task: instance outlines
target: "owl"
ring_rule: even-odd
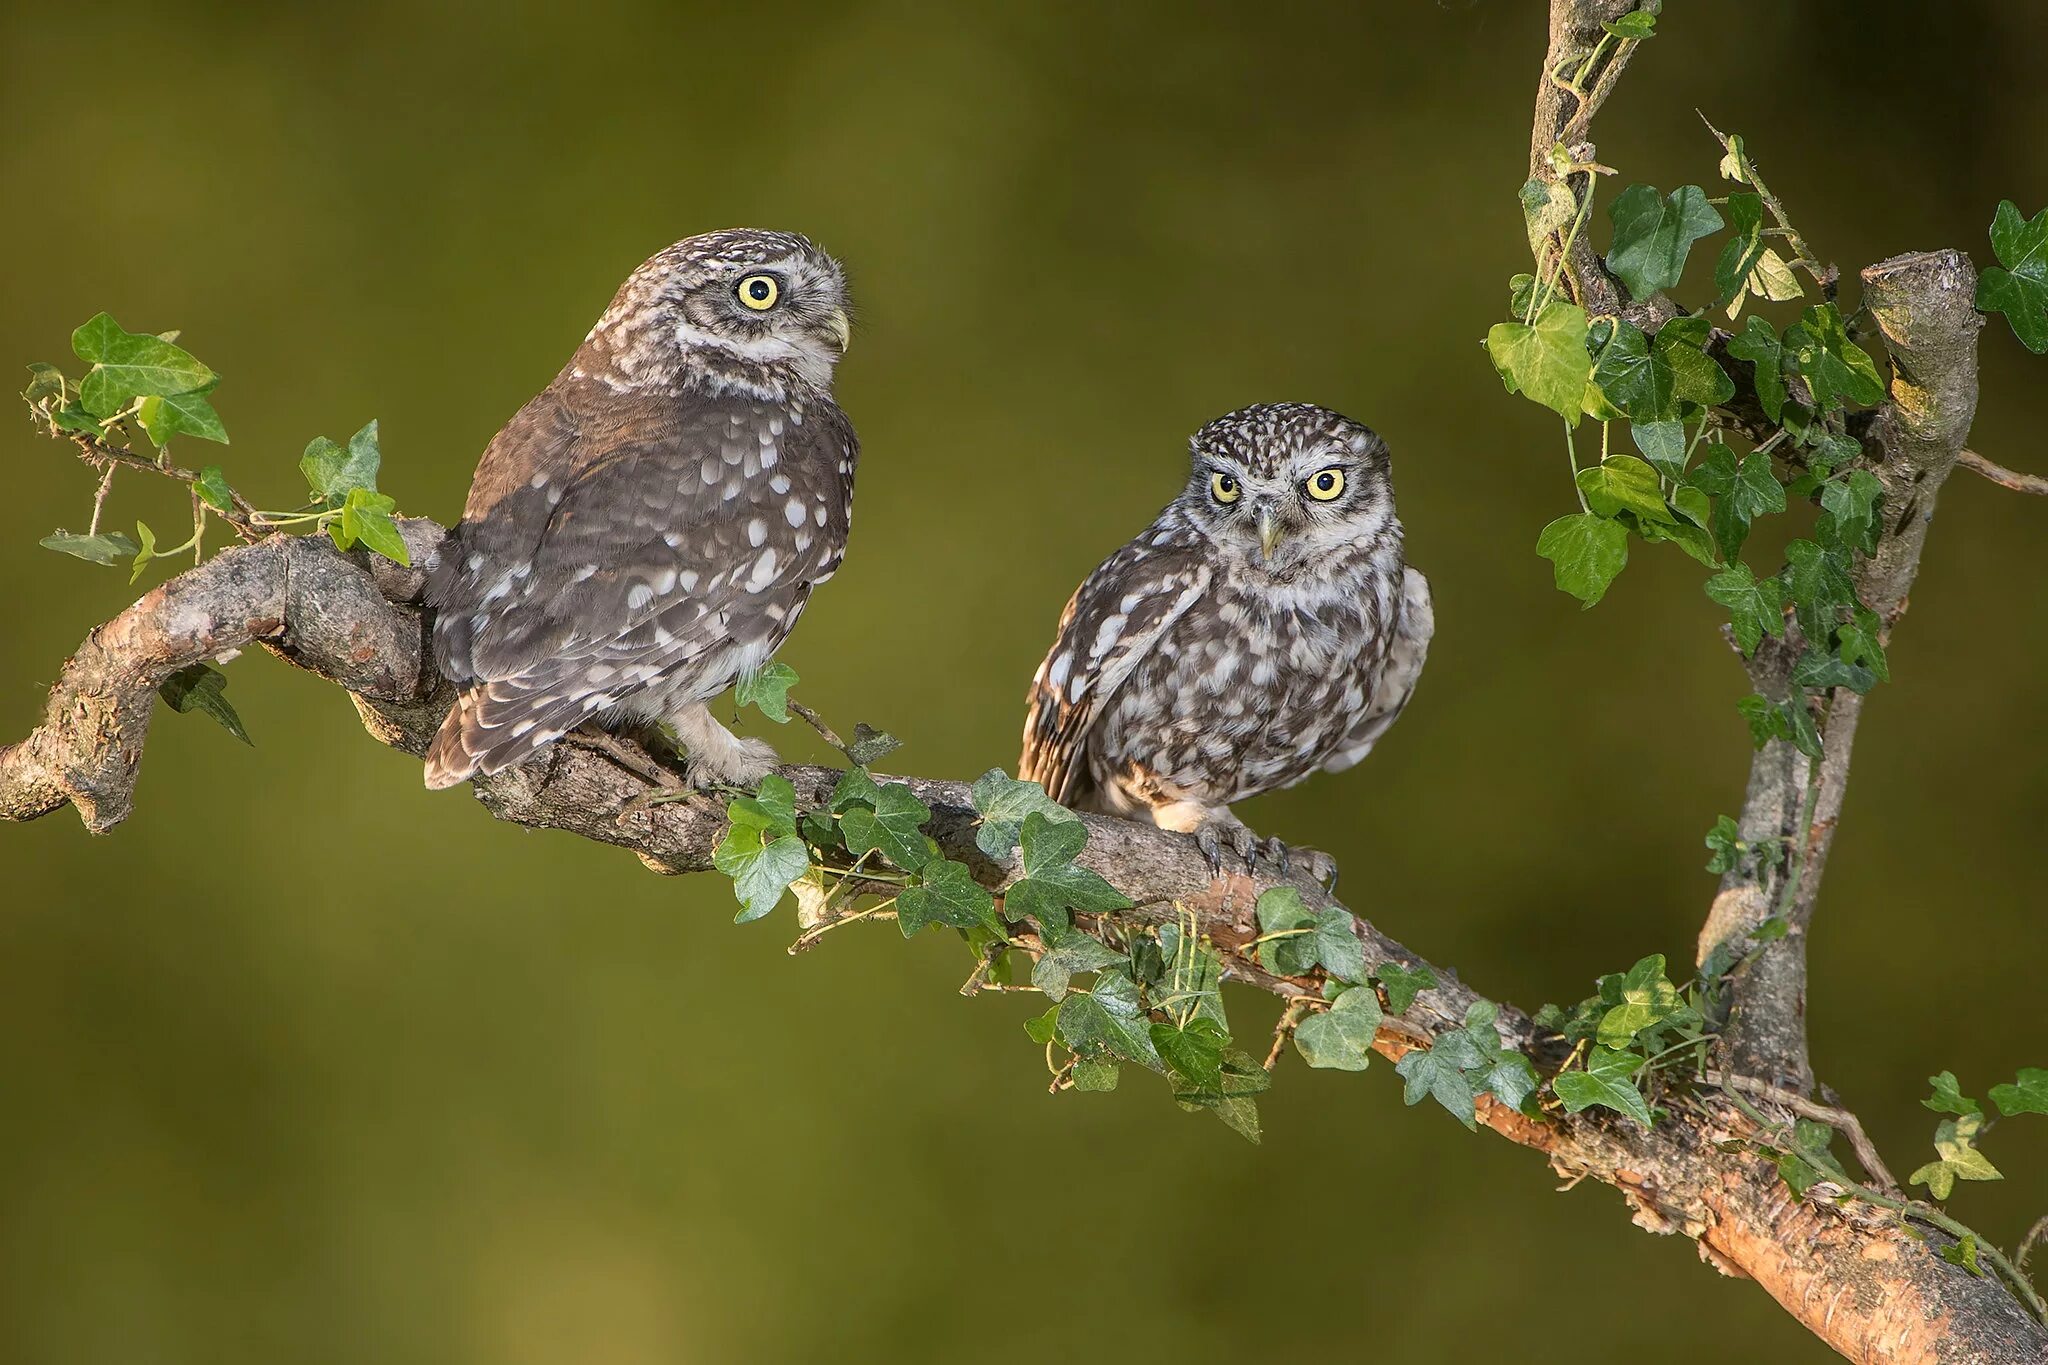
[[[460,523],[450,532],[427,582],[437,660],[460,694],[425,756],[425,785],[436,789],[516,764],[578,727],[671,725],[687,753],[692,782],[754,785],[776,761],[764,741],[737,738],[713,718],[706,701],[762,667],[789,634],[813,593],[840,565],[848,535],[858,441],[830,391],[835,366],[850,340],[842,267],[801,235],[732,229],[684,239],[634,270],[563,370],[496,435],[481,457]]]
[[[1219,876],[1226,847],[1249,867],[1260,853],[1287,865],[1288,848],[1276,839],[1262,845],[1229,808],[1237,801],[1359,763],[1402,711],[1415,689],[1433,631],[1433,607],[1426,578],[1405,563],[1385,443],[1373,431],[1330,410],[1304,403],[1249,406],[1208,423],[1191,439],[1192,469],[1187,486],[1149,527],[1094,570],[1066,605],[1055,642],[1032,682],[1019,771],[1063,804],[1193,834]],[[1317,875],[1333,877],[1334,866],[1317,854]]]

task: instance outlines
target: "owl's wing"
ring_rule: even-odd
[[[1325,771],[1338,772],[1360,763],[1400,714],[1414,694],[1434,630],[1433,600],[1426,578],[1414,567],[1405,565],[1394,633],[1378,685],[1346,739],[1325,765]]]
[[[445,785],[519,761],[597,712],[619,704],[654,682],[694,666],[711,692],[764,660],[786,635],[813,588],[836,571],[845,545],[856,443],[837,409],[813,409],[802,423],[784,409],[745,400],[684,402],[605,395],[603,402],[544,409],[530,422],[515,421],[488,452],[459,535],[444,555],[429,597],[439,609],[435,634],[446,672],[467,686],[429,756],[428,783]]]
[[[1054,800],[1068,805],[1085,795],[1088,778],[1083,752],[1089,731],[1120,686],[1174,624],[1208,588],[1212,571],[1191,539],[1148,534],[1120,550],[1084,580],[1064,609],[1054,645],[1036,672],[1029,693],[1019,777],[1039,782]]]

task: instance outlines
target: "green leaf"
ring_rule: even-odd
[[[1577,1113],[1594,1106],[1611,1109],[1627,1116],[1647,1130],[1653,1125],[1652,1117],[1631,1077],[1645,1064],[1642,1057],[1597,1045],[1588,1051],[1584,1070],[1560,1073],[1552,1082],[1552,1090],[1568,1112]]]
[[[809,867],[809,854],[802,840],[794,834],[786,834],[764,843],[762,828],[750,824],[734,823],[714,852],[714,867],[734,880],[735,894],[741,906],[734,923],[746,923],[766,915],[778,904],[787,888],[805,874]]]
[[[221,513],[230,513],[233,509],[233,493],[218,465],[208,465],[203,468],[199,477],[192,486],[195,494],[208,506]]]
[[[1081,1092],[1106,1092],[1116,1090],[1120,1069],[1117,1063],[1104,1059],[1076,1060],[1071,1074],[1075,1090]]]
[[[1404,1079],[1404,1102],[1411,1107],[1426,1097],[1433,1098],[1469,1129],[1476,1129],[1476,1106],[1472,1082],[1465,1074],[1465,1069],[1481,1067],[1484,1059],[1464,1031],[1451,1031],[1439,1035],[1429,1049],[1415,1048],[1404,1054],[1396,1064],[1396,1072]]]
[[[1291,886],[1278,886],[1263,892],[1257,899],[1255,910],[1262,941],[1257,944],[1258,963],[1267,970],[1283,976],[1297,976],[1311,971],[1317,962],[1317,916],[1303,905],[1299,891]]]
[[[1747,722],[1754,748],[1760,749],[1772,739],[1787,739],[1791,737],[1789,722],[1782,708],[1759,694],[1752,693],[1737,701],[1737,708]]]
[[[1692,242],[1723,228],[1723,221],[1698,186],[1686,185],[1661,198],[1654,186],[1639,184],[1628,186],[1608,208],[1614,231],[1607,257],[1608,268],[1624,283],[1633,298],[1642,299],[1679,283]]]
[[[1020,841],[1026,880],[1035,887],[1038,894],[1048,895],[1068,909],[1096,914],[1130,907],[1131,902],[1097,874],[1072,862],[1086,844],[1086,828],[1077,820],[1053,821],[1041,812],[1032,812],[1023,819]],[[1012,895],[1026,884],[1022,880],[1012,890]]]
[[[1705,591],[1709,598],[1730,610],[1733,633],[1744,656],[1752,655],[1764,634],[1780,636],[1784,633],[1784,586],[1776,576],[1759,581],[1746,564],[1736,560],[1725,570],[1706,580]]]
[[[1312,940],[1317,961],[1332,977],[1349,982],[1363,982],[1366,976],[1363,947],[1353,915],[1341,905],[1330,905],[1316,915]]]
[[[965,863],[934,856],[917,871],[918,882],[897,894],[897,923],[904,937],[911,937],[927,925],[936,923],[962,930],[980,928],[1000,933],[1002,925],[995,912],[994,896],[976,881]]]
[[[1612,22],[1603,22],[1602,27],[1607,33],[1621,38],[1641,41],[1653,36],[1657,15],[1644,10],[1637,10],[1622,15]]]
[[[1871,357],[1849,340],[1839,309],[1832,302],[1808,308],[1798,322],[1787,329],[1783,348],[1799,374],[1805,375],[1817,406],[1823,413],[1846,403],[1858,406],[1873,406],[1883,401],[1885,386]]]
[[[1135,982],[1115,971],[1100,972],[1088,992],[1072,991],[1058,1005],[1059,1038],[1079,1054],[1092,1055],[1105,1051],[1157,1071],[1165,1066],[1151,1040],[1148,1020],[1139,1000]]]
[[[2016,337],[2033,353],[2048,353],[2048,207],[2029,220],[2023,219],[2015,203],[2004,199],[1999,205],[1989,231],[1993,249],[2002,265],[1985,268],[1979,280],[1975,302],[1980,311],[2005,313]]]
[[[1857,469],[1837,478],[1830,479],[1820,488],[1822,516],[1816,526],[1816,538],[1824,545],[1835,543],[1865,554],[1874,552],[1878,531],[1876,509],[1882,494],[1882,484],[1869,470]]]
[[[238,714],[225,695],[227,680],[225,674],[210,664],[202,662],[177,670],[158,687],[159,696],[175,711],[181,713],[197,712],[208,717],[245,744],[254,745]]]
[[[1710,851],[1710,858],[1704,869],[1710,873],[1723,874],[1738,867],[1743,853],[1747,846],[1740,836],[1740,830],[1733,818],[1722,814],[1705,837],[1705,845]]]
[[[154,534],[145,523],[137,521],[136,528],[139,544],[132,563],[130,583],[132,585],[138,581],[148,563],[156,557],[156,540]]]
[[[1754,385],[1766,416],[1774,423],[1780,422],[1788,391],[1783,375],[1784,359],[1783,347],[1775,330],[1763,318],[1752,315],[1746,322],[1744,331],[1730,340],[1728,349],[1731,356],[1754,365]]]
[[[1404,1014],[1421,991],[1434,988],[1438,983],[1431,969],[1424,965],[1411,970],[1399,963],[1390,961],[1379,964],[1372,973],[1386,993],[1387,1011],[1395,1015]]]
[[[870,766],[888,754],[902,747],[902,741],[887,732],[876,729],[863,722],[856,722],[853,739],[847,744],[845,752],[850,761],[858,765]]]
[[[1655,470],[1674,480],[1682,476],[1687,452],[1687,442],[1683,424],[1674,418],[1632,423],[1631,435],[1638,449]]]
[[[741,675],[734,692],[736,706],[754,705],[771,723],[784,724],[789,722],[788,692],[800,679],[793,667],[779,661],[769,661],[753,672]]]
[[[1547,239],[1568,229],[1576,217],[1578,205],[1572,193],[1564,184],[1554,179],[1530,178],[1518,192],[1532,254],[1542,260]],[[1518,275],[1511,280],[1511,293],[1518,296],[1524,292],[1515,283],[1527,279],[1529,296],[1517,300],[1511,297],[1511,311],[1515,317],[1526,317],[1533,301],[1534,276]]]
[[[205,388],[185,393],[144,397],[138,407],[138,418],[150,440],[160,448],[173,437],[181,434],[225,444],[229,439],[223,423],[207,397],[214,385],[209,383]]]
[[[1051,800],[1039,783],[1011,778],[1002,769],[991,769],[976,780],[971,789],[971,801],[981,817],[976,833],[976,846],[991,859],[1006,859],[1018,846],[1023,821],[1032,813],[1037,813],[1054,822],[1077,822],[1080,817]]]
[[[347,549],[359,543],[385,558],[410,566],[409,551],[392,518],[395,502],[394,498],[357,485],[348,491],[338,520],[328,524],[338,548]]]
[[[69,401],[75,392],[59,367],[47,363],[35,362],[27,366],[31,376],[29,383],[20,396],[31,406],[35,406],[47,399],[54,399],[59,404]]]
[[[1672,371],[1674,392],[1677,400],[1702,406],[1715,406],[1734,396],[1735,386],[1725,371],[1704,349],[1712,330],[1707,318],[1695,315],[1675,318],[1659,330],[1653,342],[1653,355],[1663,360]]]
[[[1024,1022],[1025,1030],[1034,1042],[1044,1045],[1054,1042],[1058,1036],[1059,1030],[1058,1021],[1061,1010],[1060,1006],[1056,1005]]]
[[[1715,267],[1715,281],[1718,303],[1739,305],[1740,296],[1746,292],[1748,279],[1765,250],[1762,234],[1762,199],[1757,193],[1737,191],[1728,196],[1726,207],[1733,235],[1723,248]]]
[[[1961,1239],[1941,1248],[1939,1255],[1944,1261],[1959,1266],[1977,1278],[1983,1278],[1985,1273],[1979,1263],[1978,1255],[1979,1245],[1975,1235],[1965,1234]]]
[[[1621,524],[1590,513],[1561,517],[1545,526],[1535,547],[1538,555],[1553,562],[1556,587],[1578,598],[1587,609],[1598,603],[1627,562],[1627,531]]]
[[[1936,1200],[1948,1199],[1956,1179],[1980,1181],[1998,1180],[2004,1177],[1974,1145],[1983,1121],[1980,1115],[1968,1114],[1938,1124],[1934,1142],[1939,1159],[1914,1170],[1908,1183],[1925,1185]]]
[[[1958,1080],[1952,1072],[1944,1071],[1928,1079],[1932,1092],[1931,1096],[1921,1102],[1924,1107],[1935,1112],[1959,1115],[1976,1115],[1982,1112],[1979,1102],[1960,1094]]]
[[[1223,1052],[1231,1039],[1212,1019],[1195,1018],[1184,1027],[1171,1023],[1154,1022],[1149,1026],[1149,1035],[1154,1048],[1176,1078],[1191,1089],[1221,1094],[1223,1081]]]
[[[2015,1083],[1992,1086],[1989,1097],[2004,1116],[2010,1117],[2027,1113],[2048,1114],[2048,1068],[2022,1068],[2018,1071]]]
[[[209,388],[218,381],[215,373],[177,345],[152,335],[128,332],[103,311],[73,332],[73,352],[94,365],[79,385],[80,403],[86,412],[101,420],[120,412],[138,397],[184,394]]]
[[[1846,551],[1821,547],[1817,542],[1802,539],[1790,542],[1785,549],[1787,591],[1804,634],[1811,640],[1827,640],[1834,629],[1842,611],[1856,606],[1854,584],[1849,572]]]
[[[1492,1059],[1478,1076],[1478,1087],[1481,1092],[1493,1095],[1496,1100],[1510,1108],[1522,1110],[1542,1084],[1532,1062],[1524,1054],[1503,1050]]]
[[[1851,664],[1836,654],[1810,647],[1803,651],[1794,668],[1792,680],[1797,686],[1816,691],[1845,687],[1858,693],[1867,692],[1877,681],[1871,669]]]
[[[1587,321],[1584,309],[1575,304],[1553,300],[1545,306],[1532,325],[1516,322],[1497,324],[1488,331],[1486,347],[1509,392],[1519,392],[1560,414],[1567,423],[1575,424],[1582,414],[1586,385],[1593,366],[1586,350]]]
[[[1752,451],[1741,460],[1728,493],[1716,501],[1711,528],[1725,558],[1732,561],[1736,559],[1755,519],[1761,515],[1783,512],[1787,505],[1785,490],[1778,480],[1768,454]]]
[[[1625,321],[1614,324],[1604,345],[1600,348],[1591,381],[1614,407],[1634,421],[1653,421],[1675,415],[1675,377],[1667,358],[1653,352],[1647,336],[1633,324]]]
[[[871,810],[880,799],[880,788],[871,775],[864,767],[854,766],[843,773],[827,802],[828,811],[838,813],[853,805],[865,803]]]
[[[1613,517],[1623,510],[1631,511],[1641,520],[1673,524],[1677,520],[1665,503],[1657,472],[1644,460],[1625,455],[1611,457],[1597,466],[1581,469],[1576,476],[1577,485],[1593,512],[1601,517]]]
[[[771,772],[763,777],[755,795],[738,797],[727,804],[727,818],[732,823],[770,832],[770,837],[795,833],[796,828],[795,789],[789,779]]]
[[[1372,1045],[1384,1016],[1376,993],[1367,987],[1355,987],[1338,994],[1329,1010],[1314,1014],[1297,1024],[1293,1042],[1310,1067],[1351,1071],[1365,1071],[1370,1061]]]
[[[1601,1018],[1596,1035],[1598,1043],[1611,1048],[1624,1049],[1639,1035],[1673,1017],[1686,1008],[1676,989],[1665,976],[1666,960],[1662,954],[1653,954],[1638,961],[1621,979],[1618,990],[1619,998]],[[1721,834],[1721,827],[1717,824],[1715,835]]]
[[[43,547],[93,563],[111,566],[119,560],[130,558],[137,554],[137,544],[123,533],[116,532],[91,535],[76,535],[60,531],[41,538],[38,543]]]
[[[1794,1152],[1787,1151],[1777,1154],[1776,1164],[1779,1174],[1794,1195],[1802,1198],[1809,1188],[1826,1178],[1824,1173]]]
[[[1126,965],[1126,957],[1089,936],[1069,928],[1044,935],[1045,949],[1032,970],[1032,984],[1054,1001],[1064,999],[1073,974],[1098,971],[1105,967]]]
[[[316,500],[334,504],[346,498],[352,489],[359,487],[375,492],[381,459],[378,421],[373,419],[354,435],[344,447],[324,437],[316,437],[307,446],[300,462],[300,468]]]
[[[880,787],[873,809],[858,804],[845,809],[840,824],[847,851],[856,856],[875,850],[903,871],[915,872],[924,866],[932,854],[920,827],[931,818],[932,811],[903,784],[893,783]]]

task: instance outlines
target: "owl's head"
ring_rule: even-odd
[[[848,346],[850,329],[844,272],[839,263],[802,235],[764,230],[731,229],[685,238],[648,259],[629,277],[587,340],[608,353],[612,364],[628,380],[675,370],[705,369],[729,377],[755,371],[792,374],[818,388],[828,388],[835,365]]]
[[[1288,576],[1328,555],[1398,536],[1387,446],[1374,431],[1331,410],[1307,403],[1256,404],[1219,417],[1201,428],[1191,439],[1192,469],[1181,503],[1188,515],[1219,546],[1250,565]]]

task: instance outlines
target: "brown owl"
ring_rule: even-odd
[[[501,430],[482,455],[460,524],[451,531],[427,584],[437,659],[460,695],[425,757],[425,785],[438,789],[518,763],[578,726],[669,723],[686,749],[692,781],[754,784],[776,760],[767,743],[737,738],[713,718],[705,702],[763,665],[789,634],[814,589],[837,570],[847,542],[858,442],[829,389],[849,337],[842,268],[801,235],[736,229],[687,238],[650,258],[631,275],[564,369]]]
[[[1359,762],[1400,713],[1414,691],[1434,627],[1428,582],[1405,562],[1386,445],[1372,430],[1334,412],[1305,403],[1251,406],[1212,421],[1192,438],[1192,471],[1186,487],[1149,527],[1090,574],[1065,608],[1056,641],[1032,682],[1019,771],[1064,804],[1194,834],[1219,873],[1225,845],[1248,864],[1259,845],[1229,807],[1234,802]],[[1284,864],[1288,849],[1276,839],[1265,850]]]

